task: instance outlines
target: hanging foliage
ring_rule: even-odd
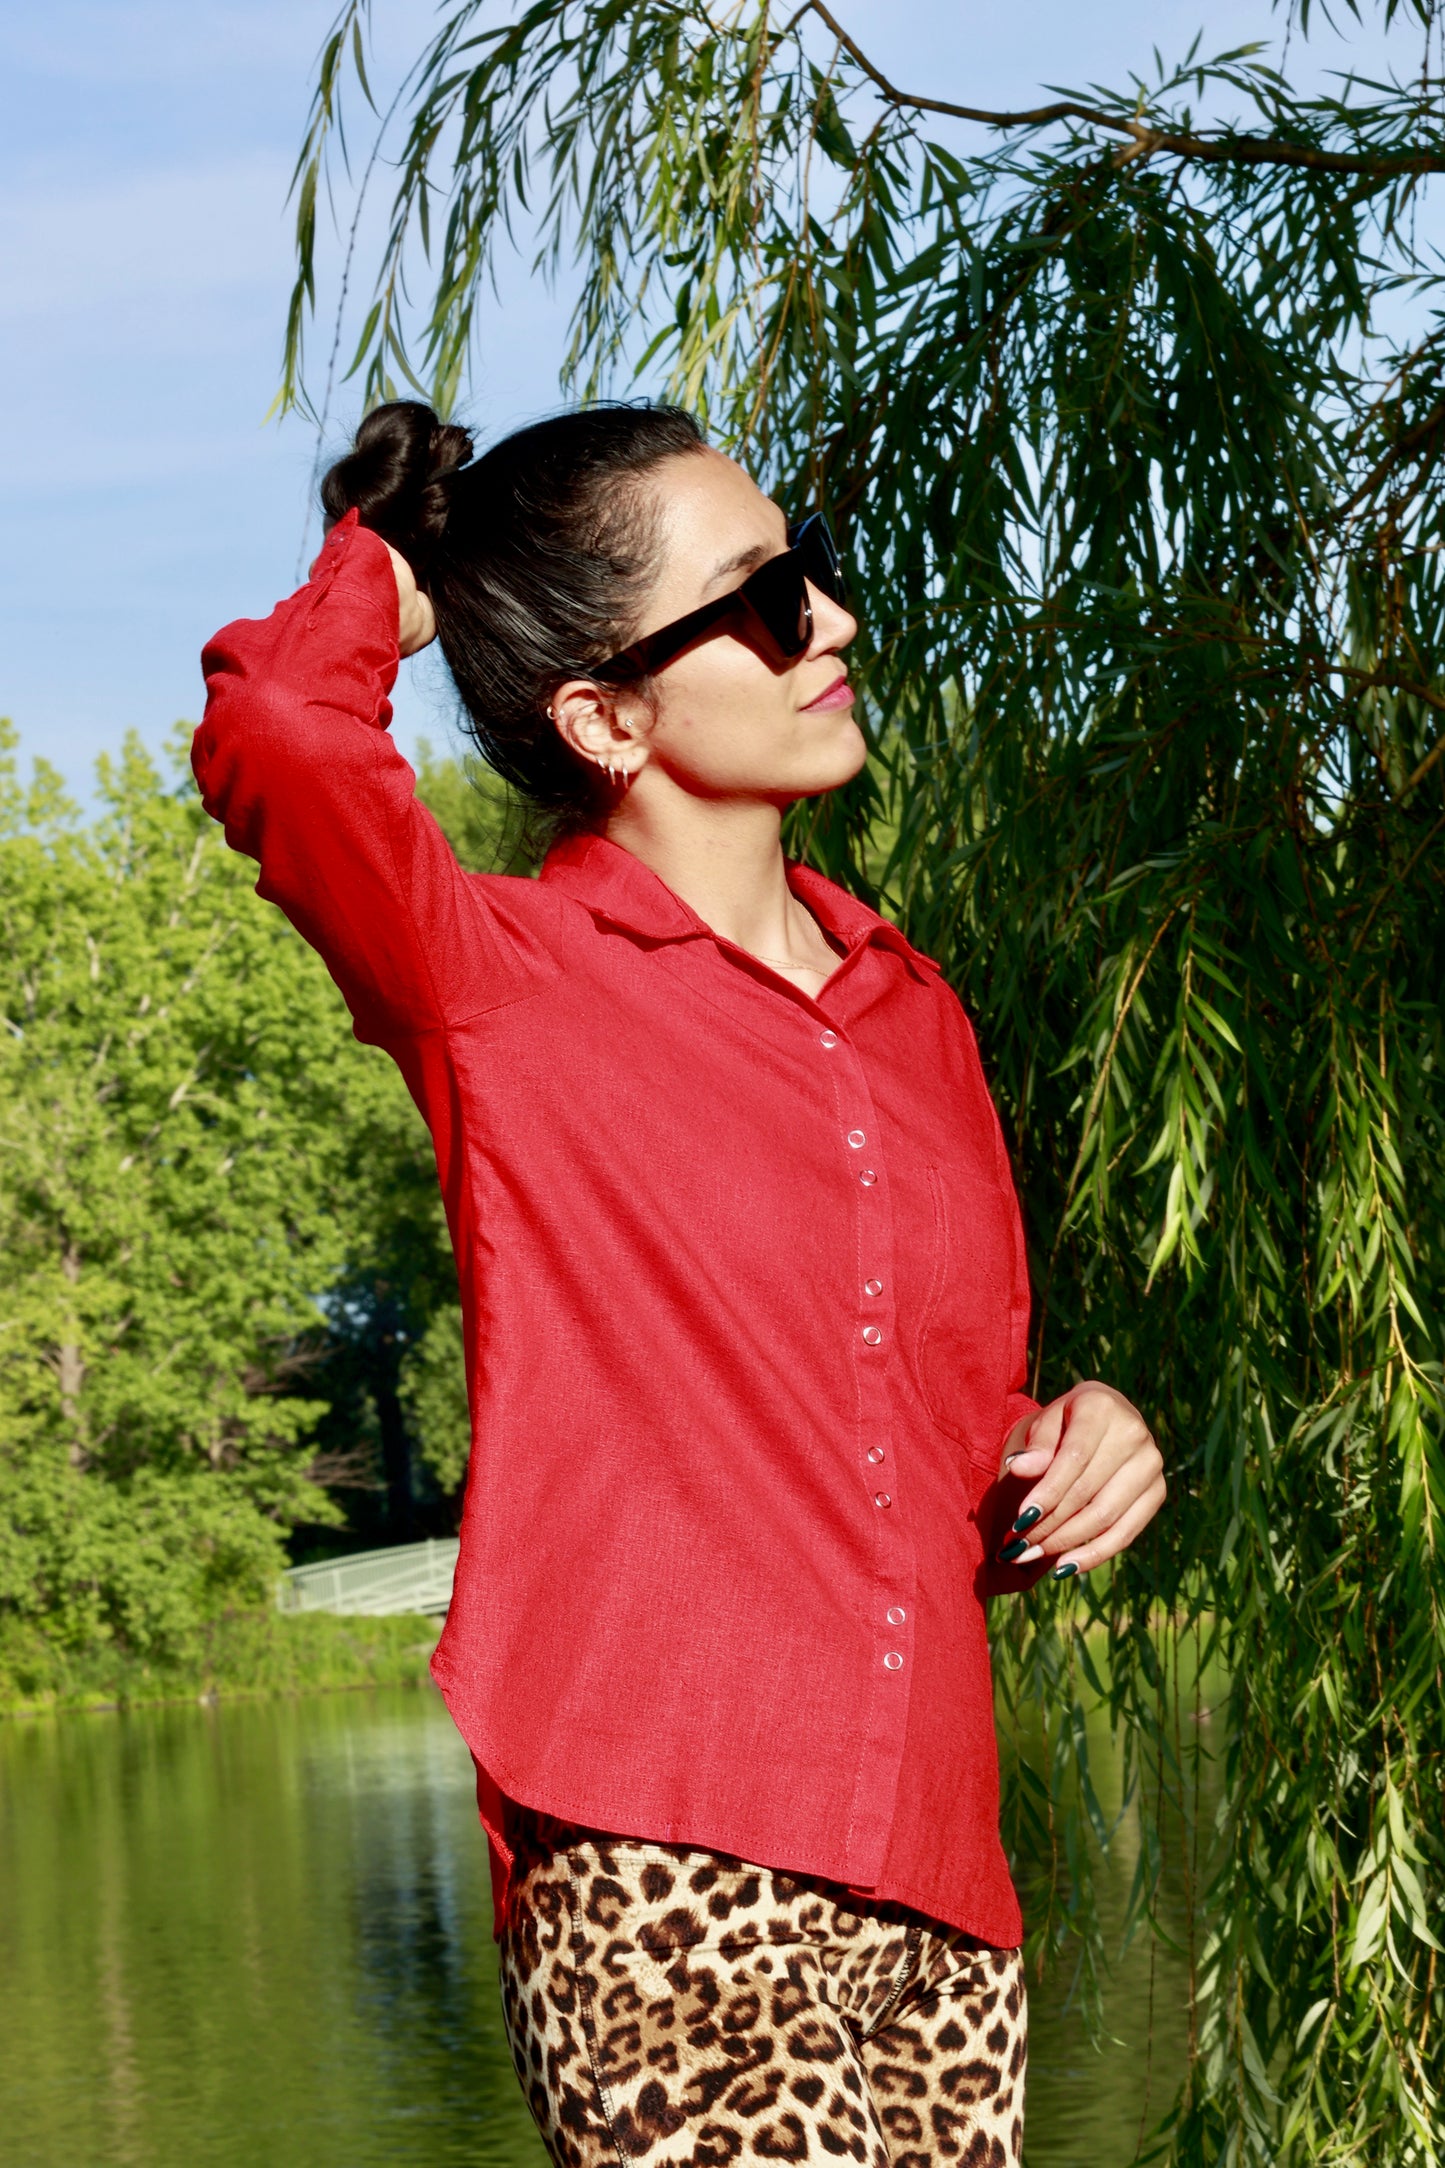
[[[1010,1133],[1031,1231],[1040,1383],[1104,1374],[1151,1410],[1173,1467],[1172,1505],[1144,1543],[1091,1584],[999,1607],[999,1670],[1027,1748],[1007,1816],[1061,1867],[1035,1940],[1080,1938],[1087,1980],[1102,1979],[1088,1864],[1100,1837],[1080,1710],[1106,1696],[1127,1747],[1140,1838],[1135,1920],[1152,1924],[1164,1862],[1177,1857],[1198,1893],[1190,2056],[1173,2109],[1143,2149],[1181,2163],[1439,2163],[1445,2035],[1445,1579],[1441,1440],[1445,770],[1441,679],[1445,337],[1425,219],[1445,157],[1433,0],[1382,8],[1420,26],[1410,79],[1303,97],[1250,50],[1021,114],[989,114],[891,85],[829,9],[650,0],[542,0],[513,19],[454,3],[400,94],[394,208],[354,366],[370,399],[420,382],[445,406],[489,341],[492,258],[520,230],[577,284],[573,385],[668,384],[795,510],[821,500],[847,538],[875,757],[860,784],[799,824],[800,848],[886,906],[945,966],[975,1018]],[[298,178],[300,273],[288,333],[285,394],[299,402],[319,196],[349,67],[364,78],[365,0],[349,0],[327,45]],[[426,249],[434,298],[407,346],[401,273]]]

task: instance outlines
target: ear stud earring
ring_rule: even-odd
[[[605,761],[599,758],[597,764],[612,785],[625,791],[631,779],[627,767],[621,762]],[[544,710],[547,719],[555,725],[557,720],[554,704],[548,703]]]

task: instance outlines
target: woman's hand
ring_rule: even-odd
[[[1166,1498],[1162,1456],[1142,1416],[1119,1392],[1097,1381],[1086,1381],[1014,1427],[1004,1447],[1000,1476],[1037,1480],[1022,1498],[1000,1559],[1022,1567],[1042,1557],[1053,1559],[1056,1579],[1084,1572],[1123,1551],[1145,1528]]]
[[[399,609],[399,651],[402,658],[412,655],[431,642],[436,636],[436,622],[431,600],[418,586],[410,564],[397,550],[386,544],[396,578]]]

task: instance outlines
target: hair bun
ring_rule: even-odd
[[[407,559],[421,580],[445,530],[450,504],[449,478],[473,456],[473,438],[463,427],[442,424],[432,408],[416,401],[395,401],[375,407],[360,424],[351,451],[329,469],[321,485],[321,500],[331,523],[355,506],[362,524],[376,532]]]

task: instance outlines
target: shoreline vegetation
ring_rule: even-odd
[[[0,1628],[0,1718],[128,1710],[149,1705],[258,1699],[373,1687],[425,1685],[440,1622],[424,1616],[341,1617],[319,1612],[291,1615],[271,1610],[232,1613],[208,1622],[188,1648],[167,1661],[139,1656],[112,1644],[66,1650],[33,1631]]]
[[[113,1643],[66,1647],[20,1621],[0,1622],[0,1720],[64,1713],[105,1713],[150,1706],[277,1698],[368,1688],[430,1684],[429,1659],[439,1637],[441,1620],[426,1615],[340,1616],[325,1612],[290,1613],[269,1609],[232,1611],[200,1626],[190,1646],[169,1657],[146,1656]],[[1095,1711],[1105,1708],[1110,1670],[1107,1629],[1102,1619],[1079,1621],[1078,1638],[1089,1647],[1098,1690],[1088,1704]],[[1191,1721],[1207,1725],[1227,1688],[1215,1660],[1202,1666]],[[1028,1730],[1015,1704],[1002,1734],[1018,1751]],[[1151,1633],[1161,1638],[1176,1621],[1161,1617],[1150,1622]],[[1202,1691],[1205,1671],[1210,1672],[1208,1696]]]

